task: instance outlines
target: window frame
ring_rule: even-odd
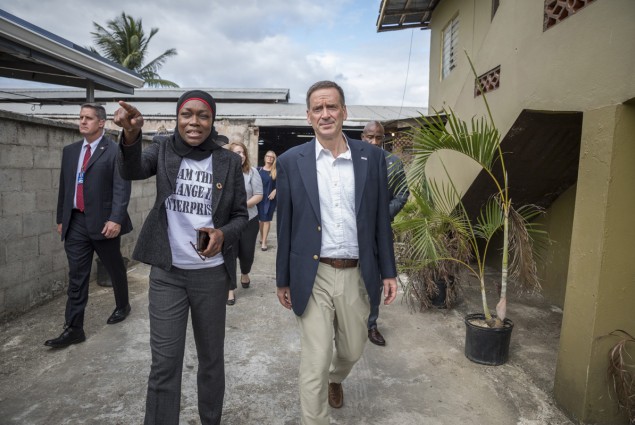
[[[446,79],[456,67],[456,58],[458,41],[459,25],[460,23],[458,13],[453,16],[443,28],[441,32],[441,70],[440,74],[441,80]],[[449,43],[445,41],[450,37]]]

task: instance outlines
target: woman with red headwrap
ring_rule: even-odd
[[[196,90],[183,93],[177,104],[177,130],[170,137],[155,137],[151,145],[142,151],[141,132],[144,116],[134,107],[122,101],[113,121],[123,129],[120,142],[119,165],[123,179],[138,180],[156,176],[156,199],[139,235],[132,258],[151,265],[149,293],[150,343],[152,355],[146,402],[145,424],[178,424],[179,420],[183,360],[188,317],[191,313],[198,360],[198,404],[201,423],[207,425],[220,424],[225,387],[224,366],[224,344],[227,294],[235,275],[235,257],[233,248],[248,220],[245,189],[239,157],[216,144],[217,134],[213,127],[216,111],[214,99],[206,92]]]

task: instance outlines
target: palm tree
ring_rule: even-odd
[[[480,281],[483,309],[487,324],[492,327],[502,327],[506,317],[508,272],[520,283],[531,289],[539,289],[536,261],[549,240],[547,233],[533,220],[544,212],[535,205],[515,206],[512,202],[508,185],[508,174],[500,144],[500,134],[495,125],[484,91],[481,87],[488,118],[473,118],[470,124],[458,118],[451,109],[444,109],[431,118],[420,116],[419,126],[412,129],[410,134],[413,140],[413,160],[407,174],[411,194],[417,187],[429,185],[426,166],[433,155],[441,151],[453,151],[476,163],[490,178],[496,189],[481,210],[480,215],[472,220],[461,201],[461,197],[446,168],[446,183],[441,186],[441,190],[432,191],[433,199],[459,200],[456,208],[463,220],[455,222],[464,225],[461,235],[467,235],[475,264],[471,264],[447,251],[434,261],[455,261],[466,267],[468,271]],[[502,258],[499,301],[496,306],[496,318],[491,315],[487,300],[485,286],[485,272],[486,258],[495,236],[502,231]],[[467,57],[476,79],[476,74],[471,59]]]
[[[176,49],[172,48],[167,50],[159,56],[145,64],[150,40],[160,29],[152,28],[147,38],[144,32],[141,19],[136,20],[132,17],[122,12],[120,16],[107,22],[107,29],[93,21],[95,32],[91,32],[94,42],[100,51],[90,48],[94,52],[101,53],[104,57],[138,73],[145,80],[145,84],[150,87],[179,87],[176,83],[161,78],[157,73],[168,58],[177,55]]]
[[[458,199],[456,210],[462,218],[461,222],[464,227],[462,233],[467,236],[475,264],[471,264],[450,254],[450,258],[442,257],[444,261],[455,261],[466,267],[480,282],[484,316],[490,327],[502,327],[506,317],[508,273],[530,288],[539,289],[536,264],[539,253],[535,248],[540,248],[546,235],[533,220],[542,213],[541,209],[533,205],[524,205],[517,207],[512,204],[508,186],[508,176],[500,143],[499,133],[495,126],[483,119],[472,119],[471,125],[459,119],[452,110],[443,110],[432,117],[423,116],[418,119],[420,127],[412,129],[413,143],[413,161],[409,171],[409,187],[426,184],[430,176],[426,175],[425,168],[431,156],[437,152],[445,150],[457,152],[479,165],[488,174],[497,189],[485,203],[478,217],[473,221],[460,200],[460,196],[448,172],[448,182],[444,186],[444,190],[436,191],[433,198]],[[496,317],[492,317],[486,297],[485,282],[486,259],[495,236],[502,230],[502,259],[499,301],[496,306]],[[497,178],[496,167],[500,167],[502,179]]]

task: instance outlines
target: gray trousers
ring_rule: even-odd
[[[225,387],[224,362],[224,346],[227,292],[229,288],[230,279],[223,264],[217,267],[194,270],[184,270],[173,267],[169,272],[153,266],[150,273],[149,301],[150,337],[152,361],[147,390],[145,425],[170,425],[179,423],[182,372],[188,316],[191,308],[192,326],[196,345],[198,361],[197,383],[199,416],[203,425],[220,425]]]

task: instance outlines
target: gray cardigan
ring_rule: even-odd
[[[135,143],[127,146],[121,143],[118,158],[119,172],[125,180],[141,180],[156,175],[156,200],[143,225],[132,257],[137,260],[169,271],[172,266],[172,256],[167,229],[167,215],[164,202],[173,193],[182,158],[174,150],[172,137],[155,136],[150,146],[142,150],[141,135]],[[242,174],[240,157],[231,151],[220,148],[213,151],[212,159],[213,177],[212,210],[214,226],[224,233],[224,244],[222,250],[225,266],[231,279],[235,281],[235,259],[232,246],[239,238],[241,232],[248,222],[245,187]]]

